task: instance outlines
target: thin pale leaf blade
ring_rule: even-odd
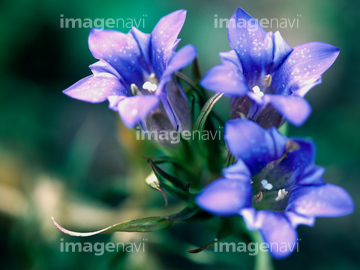
[[[151,217],[141,218],[133,220],[122,222],[105,228],[97,231],[84,233],[71,231],[66,229],[59,225],[53,217],[51,217],[56,227],[61,231],[66,234],[73,236],[83,237],[87,237],[99,234],[109,233],[116,232],[149,232],[156,231],[168,228],[173,222],[165,217]]]
[[[223,93],[217,93],[209,99],[205,104],[201,110],[193,126],[193,130],[198,130],[201,132],[203,131],[207,118],[213,107],[216,103],[223,95]]]

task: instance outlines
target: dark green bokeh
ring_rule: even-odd
[[[240,269],[235,265],[249,260],[245,254],[187,254],[186,250],[204,244],[212,239],[198,224],[190,225],[180,224],[168,231],[145,235],[149,240],[149,253],[140,258],[127,254],[107,254],[97,257],[90,253],[59,253],[59,239],[63,238],[67,241],[80,241],[59,233],[52,224],[50,214],[80,230],[91,230],[130,218],[170,213],[175,209],[164,209],[158,194],[133,178],[142,177],[150,172],[141,155],[151,151],[151,145],[138,152],[134,146],[117,140],[118,133],[126,140],[132,135],[118,129],[118,116],[107,109],[107,104],[92,105],[71,99],[62,94],[62,90],[91,73],[87,66],[95,62],[87,47],[88,28],[60,29],[61,13],[66,18],[145,18],[145,26],[141,31],[150,32],[161,17],[182,7],[189,12],[181,34],[180,47],[192,43],[198,48],[200,65],[203,72],[219,62],[218,52],[229,50],[226,28],[214,28],[214,15],[228,19],[239,5],[256,18],[299,18],[299,28],[269,29],[274,31],[279,30],[292,47],[310,41],[327,42],[340,48],[341,52],[333,67],[324,74],[322,84],[314,88],[307,96],[314,112],[302,127],[290,127],[290,135],[312,137],[317,145],[316,163],[326,168],[325,181],[345,187],[355,201],[355,211],[352,215],[335,219],[318,219],[314,228],[299,226],[300,251],[283,260],[274,262],[276,269],[356,269],[360,262],[358,257],[360,233],[358,224],[360,217],[356,207],[360,205],[357,193],[360,189],[360,141],[360,106],[359,75],[360,49],[359,22],[360,2],[348,0],[287,1],[275,0],[233,1],[229,0],[137,1],[49,1],[1,0],[0,8],[0,220],[1,269],[74,269],[80,266],[84,269],[185,269]],[[86,241],[97,242],[115,241],[114,236],[104,235]],[[225,115],[228,100],[224,99],[215,108]],[[133,200],[141,211],[132,214]],[[129,238],[121,233],[116,242]],[[158,201],[157,205],[148,206],[147,201]],[[133,172],[140,167],[144,172]],[[137,195],[128,193],[135,190]],[[126,32],[130,29],[117,29]],[[218,263],[211,267],[213,261]]]

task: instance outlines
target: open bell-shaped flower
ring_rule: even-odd
[[[296,227],[301,224],[312,226],[316,217],[337,217],[349,214],[353,211],[354,205],[352,200],[348,193],[340,187],[324,182],[323,177],[324,169],[314,164],[315,148],[314,144],[310,141],[298,139],[289,139],[279,133],[274,127],[266,130],[254,122],[243,119],[235,119],[227,122],[225,129],[225,138],[229,151],[238,159],[235,164],[223,170],[224,178],[217,179],[204,188],[197,196],[196,201],[198,205],[209,212],[219,216],[242,215],[249,229],[259,230],[264,240],[268,245],[270,254],[276,258],[282,258],[288,256],[295,248],[297,240]]]
[[[333,64],[339,53],[339,49],[329,44],[318,42],[312,42],[300,45],[292,49],[281,36],[279,32],[266,32],[258,22],[242,9],[238,8],[230,19],[228,27],[228,37],[232,51],[219,53],[223,64],[215,66],[206,73],[201,82],[203,87],[216,92],[223,92],[232,98],[230,111],[232,118],[248,118],[258,123],[265,128],[273,126],[278,127],[286,120],[295,125],[302,125],[311,113],[311,107],[304,98],[305,94],[314,86],[321,83],[321,75]]]
[[[158,130],[176,129],[183,130],[191,127],[190,109],[187,98],[183,91],[174,78],[173,74],[186,66],[195,59],[197,52],[194,46],[188,45],[175,52],[177,45],[180,41],[177,37],[184,23],[186,15],[186,10],[178,10],[162,18],[154,28],[151,34],[144,33],[135,28],[131,29],[128,34],[113,30],[91,29],[88,41],[90,50],[93,56],[100,60],[89,67],[94,74],[79,81],[64,91],[67,96],[88,102],[97,103],[108,100],[110,109],[118,111],[123,121],[127,127],[132,128],[140,124],[144,130]]]

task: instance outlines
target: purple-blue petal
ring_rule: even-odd
[[[200,83],[201,86],[209,90],[216,92],[223,92],[229,95],[236,95],[240,96],[246,94],[246,92],[250,90],[246,79],[237,66],[230,62],[226,62],[225,64],[218,65],[210,69],[201,80]]]
[[[269,151],[271,154],[271,158],[274,160],[276,160],[282,157],[286,148],[286,143],[287,145],[288,138],[283,135],[280,133],[278,131],[275,127],[273,127],[266,130],[267,132],[271,137],[271,143],[268,144],[269,150]]]
[[[303,177],[307,177],[311,170],[309,167],[313,166],[316,153],[316,146],[312,140],[307,140],[303,139],[291,138],[293,141],[299,145],[298,149],[288,153],[287,158],[282,161],[283,166],[286,167],[291,168],[293,174],[300,174],[305,176]],[[321,174],[317,174],[317,175],[321,177]],[[317,179],[315,183],[318,183]]]
[[[284,189],[288,191],[290,190],[290,196],[292,196],[291,190],[295,187],[302,185],[311,186],[318,185],[322,185],[325,183],[322,176],[323,169],[320,167],[313,164],[315,152],[313,143],[302,140],[290,139],[300,147],[287,153],[281,161],[280,163],[276,164],[267,172],[266,179],[273,184],[273,190],[277,190]],[[276,205],[286,208],[287,202],[283,201],[276,203]]]
[[[165,101],[166,106],[164,106],[165,109],[169,118],[173,123],[173,127],[175,128],[179,125],[179,131],[187,130],[191,130],[191,111],[188,100],[185,94],[179,85],[175,80],[170,80],[166,85],[166,96],[161,94],[161,99]]]
[[[241,209],[245,207],[249,207],[251,204],[252,187],[251,186],[250,181],[240,181],[236,179],[230,179],[222,178],[214,181],[205,187],[202,192],[197,195],[196,199],[196,203],[203,209],[213,214],[221,216],[225,216],[234,215],[238,214]]]
[[[326,170],[322,167],[313,164],[309,164],[311,165],[305,167],[302,171],[301,177],[298,179],[296,184],[302,186],[310,186],[322,185],[326,183],[323,179],[323,175],[325,171]]]
[[[139,64],[150,74],[152,73],[151,60],[151,34],[144,33],[137,29],[137,28],[133,27],[130,31],[129,33],[133,36],[137,43],[140,49],[141,57],[139,57]]]
[[[294,49],[284,62],[275,73],[272,80],[272,87],[276,92],[278,94],[286,94],[288,95],[292,93],[302,97],[314,86],[321,83],[321,76],[333,63],[336,59],[339,53],[339,49],[329,44],[317,42],[312,42],[296,46]]]
[[[161,19],[157,24],[153,30],[151,36],[151,44],[152,62],[156,76],[159,78],[161,77],[176,48],[178,41],[177,37],[185,21],[186,15],[186,10],[179,10],[169,14]]]
[[[88,40],[90,50],[93,56],[98,59],[103,59],[116,69],[116,70],[129,86],[133,83],[141,85],[143,78],[143,70],[139,62],[142,55],[137,42],[134,38],[132,34],[126,34],[113,30],[107,30],[91,29]]]
[[[349,194],[342,188],[338,186],[330,184],[325,184],[320,186],[314,186],[300,187],[292,191],[291,197],[289,201],[288,210],[295,212],[301,215],[312,217],[336,217],[346,215],[352,213],[354,208],[354,204]]]
[[[89,66],[89,67],[95,76],[96,76],[99,74],[105,75],[103,74],[105,73],[109,73],[114,76],[120,79],[119,80],[123,79],[121,77],[114,67],[104,60],[102,59],[99,60],[99,61]]]
[[[283,63],[286,58],[292,51],[293,50],[288,43],[284,40],[279,31],[278,31],[276,32],[275,32],[272,38],[273,38],[274,50],[273,62],[270,69],[269,68],[269,73],[271,74]]]
[[[120,82],[121,78],[113,68],[103,60],[89,66],[92,70],[93,74],[89,76],[82,79],[68,88],[62,91],[67,95],[73,98],[88,102],[95,103],[103,102],[110,96],[125,96],[129,95],[127,88]]]
[[[179,123],[171,104],[166,91],[162,91],[158,96],[165,111],[171,123],[174,128],[175,129]],[[170,82],[166,84],[167,89],[169,86],[169,91],[174,91],[170,88],[176,87],[178,83]]]
[[[306,216],[300,215],[294,212],[290,211],[285,211],[284,214],[287,218],[291,224],[293,228],[295,228],[299,225],[306,225],[312,227],[315,223],[315,218],[313,217]]]
[[[308,102],[304,98],[297,96],[275,95],[264,95],[264,101],[271,104],[284,118],[292,124],[299,126],[303,124],[307,119],[311,113],[311,108]]]
[[[159,98],[154,95],[145,95],[141,96],[135,96],[122,99],[118,104],[118,110],[121,117],[123,121],[128,128],[132,128],[136,126],[143,119],[154,109],[158,106],[159,102]]]
[[[265,210],[260,211],[256,211],[252,208],[248,208],[241,211],[240,212],[244,219],[249,229],[259,229],[264,240],[268,245],[268,250],[272,257],[279,259],[284,258],[288,256],[297,249],[297,233],[285,215],[278,213]]]
[[[265,130],[255,123],[245,119],[235,119],[227,122],[225,126],[225,140],[230,153],[238,159],[242,159],[250,170],[252,175],[255,175],[259,172],[271,161],[279,159],[285,152],[285,147],[287,138],[280,134],[274,135],[275,129]]]
[[[256,85],[260,78],[268,74],[268,68],[273,60],[273,47],[272,32],[267,33],[258,22],[242,9],[238,8],[232,16],[229,22],[228,29],[228,35],[230,46],[237,54],[240,60],[245,76],[248,80],[251,87]]]
[[[223,170],[222,172],[225,177],[229,179],[235,178],[240,180],[249,181],[249,179],[252,177],[248,167],[247,166],[241,159],[239,159],[232,165],[224,169]]]
[[[226,62],[229,62],[235,65],[238,69],[241,74],[243,72],[241,64],[239,58],[237,54],[234,50],[231,50],[227,52],[220,52],[219,54],[222,61],[222,63],[226,64]]]
[[[191,123],[190,109],[188,103],[187,97],[183,92],[181,88],[173,79],[173,74],[177,71],[183,68],[193,61],[196,57],[197,53],[196,48],[192,45],[187,45],[175,53],[169,64],[163,74],[160,80],[159,84],[155,93],[161,100],[165,110],[172,124],[175,128],[179,124],[180,131],[186,129],[190,128]]]
[[[196,57],[197,56],[197,52],[196,48],[192,45],[186,45],[186,46],[182,48],[177,52],[176,52],[166,68],[160,80],[160,85],[166,84],[167,82],[171,80],[173,74],[177,71],[185,67],[191,63]],[[160,89],[158,89],[157,93],[162,90],[165,89],[159,86]]]
[[[313,164],[315,153],[315,147],[313,143],[308,141],[292,139],[295,143],[299,145],[299,148],[288,153],[286,157],[281,160],[282,161],[267,173],[267,178],[273,185],[275,190],[284,188],[288,190],[297,185],[301,182],[303,178],[305,183],[310,181],[308,180],[314,181],[308,185],[320,185],[324,183],[321,174],[312,168],[316,165]],[[310,173],[314,173],[313,175]]]

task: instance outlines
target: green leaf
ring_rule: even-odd
[[[148,162],[151,166],[158,179],[164,188],[175,197],[179,199],[187,201],[191,195],[186,188],[185,184],[179,179],[167,173],[160,168],[150,159],[148,159]]]
[[[168,228],[173,222],[166,217],[160,217],[149,217],[136,219],[119,223],[97,231],[84,233],[71,231],[64,228],[57,223],[53,217],[51,217],[55,225],[58,229],[64,233],[72,236],[85,237],[91,236],[99,234],[109,233],[116,232],[150,232],[157,231]]]
[[[163,170],[158,166],[157,166],[153,160],[149,158],[148,161],[148,162],[155,172],[156,173],[157,173],[164,178],[169,181],[176,187],[180,189],[185,190],[184,187],[184,183],[179,179],[169,174]]]
[[[172,221],[184,221],[192,217],[196,214],[197,214],[200,209],[198,208],[193,209],[188,207],[187,207],[180,212],[169,216],[167,218]]]
[[[224,238],[225,238],[232,233],[232,224],[230,220],[228,219],[223,219],[221,223],[221,225],[217,233],[216,240],[213,241],[203,246],[196,249],[190,250],[187,251],[190,253],[199,253],[209,248],[215,244],[215,242]]]
[[[198,58],[195,58],[194,62],[193,60],[193,64],[192,68],[193,68],[192,72],[195,79],[195,80],[200,81],[201,77],[202,78],[200,69],[199,65]]]
[[[201,110],[193,126],[193,130],[199,130],[201,134],[202,133],[208,116],[216,102],[222,97],[223,93],[217,93],[209,99],[205,104]]]
[[[194,177],[192,172],[186,166],[187,164],[182,163],[174,159],[164,156],[166,157],[151,158],[152,162],[157,165],[167,163],[173,165],[174,167],[175,168],[185,173],[188,177],[190,180],[193,176]]]
[[[201,101],[205,102],[204,99],[203,95],[200,93],[195,84],[191,79],[187,77],[184,73],[178,71],[174,73],[176,74],[175,75],[179,78],[186,82],[190,87],[190,88],[198,94],[200,99],[201,99]]]
[[[209,248],[215,244],[215,241],[212,242],[202,247],[195,249],[189,250],[186,252],[191,253],[199,253]]]
[[[192,217],[199,212],[199,208],[193,208],[187,207],[178,213],[167,216],[162,216],[148,217],[131,220],[122,222],[105,228],[97,231],[84,233],[72,231],[66,229],[57,223],[53,216],[51,217],[53,222],[58,229],[64,233],[72,236],[83,237],[87,237],[99,234],[111,233],[116,232],[150,232],[162,230],[168,228],[175,221],[184,221]]]

